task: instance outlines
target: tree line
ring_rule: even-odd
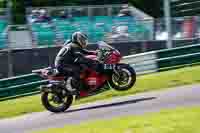
[[[111,1],[113,5],[114,4],[118,4],[122,2],[126,3],[126,0],[86,0],[11,0],[12,2],[12,21],[16,24],[21,24],[25,23],[25,7],[30,6],[36,6],[34,7],[41,6],[55,6],[74,5],[86,5],[91,4],[91,3],[95,5],[102,4],[110,4]],[[127,0],[128,3],[132,5],[150,15],[156,18],[161,17],[163,14],[162,5],[163,7],[162,0]]]

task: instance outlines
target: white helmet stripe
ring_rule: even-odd
[[[71,38],[72,40],[72,42],[77,43],[82,47],[82,46],[86,46],[87,44],[87,35],[83,33],[79,32],[74,32],[76,33],[73,33]]]
[[[77,34],[77,39],[78,43],[82,45],[81,37],[80,34]]]

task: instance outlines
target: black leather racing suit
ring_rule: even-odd
[[[97,54],[93,51],[90,51],[83,49],[78,45],[74,43],[70,43],[68,44],[63,46],[57,55],[55,61],[55,66],[59,72],[59,73],[68,75],[69,74],[74,76],[78,76],[79,75],[82,68],[81,65],[83,65],[91,68],[97,71],[97,72],[102,70],[98,70],[101,69],[102,66],[103,65],[93,60],[86,58],[85,59],[85,55]]]

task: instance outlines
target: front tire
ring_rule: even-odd
[[[68,109],[71,105],[73,101],[73,96],[71,95],[66,96],[62,98],[60,98],[58,94],[49,92],[42,92],[41,99],[43,106],[49,111],[56,113],[63,112]],[[49,98],[50,94],[53,94],[53,98],[52,98],[55,103],[59,103],[63,105],[56,107],[54,104],[53,106],[50,102],[52,101]],[[67,99],[64,99],[65,98]],[[66,101],[63,101],[64,100]]]
[[[114,73],[113,73],[109,82],[110,86],[114,89],[118,91],[124,91],[129,90],[133,85],[134,87],[134,85],[136,81],[136,73],[135,71],[130,65],[126,64],[122,64],[121,66],[120,64],[120,69],[117,70],[117,71],[119,75],[117,75]],[[123,83],[125,84],[122,84]]]

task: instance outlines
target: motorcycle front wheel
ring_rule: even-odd
[[[73,101],[73,97],[72,95],[62,96],[56,93],[48,92],[42,92],[41,96],[41,100],[43,105],[48,111],[56,113],[63,112],[68,109],[71,105]]]
[[[133,87],[136,81],[136,73],[134,69],[129,65],[128,64],[124,64],[119,67],[121,68],[117,70],[117,74],[115,73],[113,73],[109,82],[110,86],[114,89],[118,91],[125,91],[131,88],[132,88],[132,85]]]

